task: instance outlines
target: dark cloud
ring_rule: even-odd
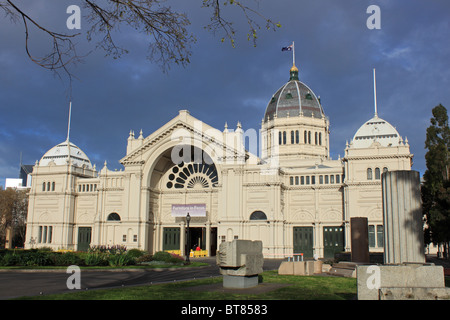
[[[329,0],[301,1],[295,0],[273,1],[248,2],[283,26],[275,32],[261,29],[256,48],[246,40],[247,26],[244,19],[231,10],[226,11],[235,19],[238,39],[236,49],[204,30],[203,26],[208,23],[210,11],[182,1],[167,2],[186,12],[192,23],[189,28],[197,37],[190,64],[186,67],[173,66],[167,74],[146,59],[148,48],[142,36],[124,28],[117,35],[117,40],[131,51],[116,61],[99,50],[95,50],[71,70],[76,76],[72,90],[73,106],[71,140],[82,149],[99,168],[106,159],[109,168],[120,168],[119,160],[125,155],[127,134],[133,129],[137,135],[142,128],[145,137],[177,115],[179,109],[188,109],[193,116],[221,130],[227,121],[229,128],[235,128],[238,121],[242,122],[243,128],[259,130],[266,106],[273,93],[288,80],[292,56],[280,48],[295,41],[297,65],[300,71],[300,78],[321,98],[325,111],[331,122],[331,154],[333,158],[344,155],[345,141],[351,139],[359,127],[373,115],[372,68],[377,68],[379,115],[395,126],[403,137],[407,136],[414,156],[414,170],[425,171],[424,150],[425,131],[434,106],[441,103],[449,109],[450,53],[449,3],[445,1],[375,1]],[[3,17],[0,21],[0,184],[8,177],[17,177],[20,151],[26,164],[33,164],[49,149],[66,138],[69,97],[67,82],[38,67],[27,59],[24,48],[24,30],[19,20],[15,25]],[[78,1],[39,0],[18,2],[30,11],[35,18],[45,22],[46,26],[65,29],[66,7]],[[381,7],[381,30],[368,30],[366,9],[372,3]],[[48,39],[33,29],[33,48],[37,54],[45,52]],[[78,38],[79,53],[86,53],[95,49],[95,43]]]

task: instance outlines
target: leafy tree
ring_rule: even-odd
[[[15,236],[13,240],[13,245],[23,246],[25,236],[26,224],[26,220],[28,208],[28,196],[27,191],[9,188],[4,190],[0,187],[0,238],[3,243],[6,233],[6,229],[10,227],[13,231]]]
[[[145,35],[149,45],[149,60],[158,63],[165,72],[171,63],[179,64],[184,66],[188,64],[191,53],[191,45],[196,41],[195,36],[186,29],[191,24],[188,16],[184,13],[178,12],[164,4],[171,1],[159,0],[77,0],[78,4],[82,5],[83,21],[87,21],[86,36],[90,42],[96,35],[100,38],[95,47],[100,48],[108,55],[117,58],[129,51],[117,44],[114,39],[115,33],[121,27],[131,27],[138,33]],[[0,7],[12,21],[24,23],[25,31],[25,46],[28,57],[41,67],[57,72],[62,70],[71,77],[68,66],[72,63],[81,61],[81,56],[77,53],[74,41],[82,33],[70,34],[45,28],[43,21],[37,21],[20,5],[14,0],[0,0]],[[205,28],[215,34],[220,33],[222,42],[226,39],[234,46],[236,30],[229,16],[233,10],[223,10],[224,5],[237,10],[238,14],[246,19],[249,30],[246,37],[256,45],[257,33],[261,27],[260,22],[265,23],[265,28],[274,30],[281,25],[267,18],[254,9],[244,4],[244,1],[230,0],[202,0],[198,2],[200,8],[210,9],[210,22]],[[32,27],[50,37],[52,45],[48,53],[40,57],[34,56],[30,47],[29,31]]]
[[[435,243],[444,243],[444,256],[448,257],[448,246],[450,239],[450,183],[449,179],[450,161],[450,132],[447,111],[445,107],[440,104],[432,110],[433,117],[430,120],[431,124],[427,129],[425,147],[428,151],[425,156],[427,169],[424,175],[424,182],[422,188],[422,198],[424,214],[429,230],[426,230],[426,234],[430,234],[430,240]]]

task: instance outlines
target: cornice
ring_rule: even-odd
[[[414,155],[412,154],[396,154],[392,155],[370,155],[346,156],[341,159],[345,162],[347,162],[353,160],[366,160],[371,159],[369,160],[388,159],[396,159],[403,158],[412,159]]]

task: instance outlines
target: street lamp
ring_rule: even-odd
[[[186,262],[190,262],[190,230],[189,225],[191,218],[191,217],[188,212],[186,217],[187,227],[187,247]]]

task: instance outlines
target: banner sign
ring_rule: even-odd
[[[174,217],[186,217],[188,213],[192,217],[206,217],[206,204],[188,204],[184,205],[173,204],[172,206],[172,210],[171,215]]]

